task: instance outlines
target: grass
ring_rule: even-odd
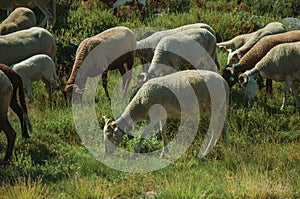
[[[220,138],[217,145],[206,158],[199,160],[196,157],[200,147],[202,137],[207,128],[209,122],[206,117],[200,117],[199,134],[191,147],[178,159],[165,168],[151,172],[137,174],[119,171],[111,168],[96,159],[88,150],[76,130],[71,105],[66,105],[60,92],[53,94],[56,101],[53,105],[47,101],[47,95],[42,83],[36,83],[34,87],[35,101],[29,105],[29,111],[34,130],[30,135],[30,139],[25,140],[21,138],[19,121],[14,113],[9,113],[9,118],[18,135],[12,160],[5,166],[0,166],[0,198],[173,198],[300,198],[300,144],[299,123],[300,113],[294,111],[294,98],[289,97],[287,110],[279,111],[282,100],[283,85],[279,83],[274,83],[274,95],[265,99],[264,90],[258,91],[256,99],[251,103],[244,100],[242,92],[236,85],[231,93],[230,106],[228,112],[228,146],[226,147]],[[232,16],[240,25],[253,23],[245,21],[249,14],[245,11],[244,16],[235,8],[229,13],[219,13],[214,8],[230,9],[234,3],[223,6],[226,1],[219,1],[215,5],[209,0],[207,5],[211,5],[211,10],[190,9],[189,13],[174,13],[167,16],[159,16],[148,19],[144,24],[139,21],[132,23],[128,20],[114,19],[101,26],[101,20],[97,22],[97,28],[101,29],[116,24],[124,24],[133,28],[145,26],[162,27],[174,27],[188,23],[193,23],[199,20],[209,24],[214,24],[215,31],[220,34],[220,38],[228,38],[241,32],[238,28],[229,30],[222,27],[232,25]],[[104,125],[101,115],[113,116],[110,103],[105,96],[102,86],[98,86],[96,93],[97,102],[95,108],[100,127]],[[145,152],[160,149],[162,142],[159,136],[154,136],[147,138],[141,151]],[[56,37],[68,39],[80,31],[80,27],[71,28],[64,25],[64,30],[56,30]],[[85,19],[86,26],[75,40],[96,32],[96,28],[89,32],[96,14],[91,14],[89,19]],[[119,79],[119,75],[117,71],[108,73],[109,81],[109,88],[110,94]],[[81,9],[72,11],[69,17],[69,21],[77,21],[76,16],[83,17],[87,11]],[[133,151],[139,139],[134,139],[126,143],[122,142],[123,147],[129,151]],[[5,136],[1,133],[0,140],[0,157],[4,157],[6,142]],[[172,135],[176,133],[176,121],[170,120],[167,129]],[[221,65],[225,66],[227,53],[219,51],[218,56]],[[273,18],[265,17],[259,23],[264,24]],[[100,132],[89,130],[95,134],[87,136],[101,136]],[[106,20],[113,16],[105,12]],[[219,18],[220,22],[216,24]],[[139,64],[138,60],[135,65]]]

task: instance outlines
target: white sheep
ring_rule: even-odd
[[[231,88],[238,80],[238,75],[241,73],[251,69],[275,46],[282,43],[287,43],[300,41],[300,30],[296,30],[298,31],[290,31],[283,33],[271,35],[266,36],[258,41],[240,60],[239,63],[231,65],[226,66],[226,67],[223,71],[222,75],[229,85]],[[270,82],[268,83],[267,84],[267,92],[271,91],[271,82]]]
[[[33,8],[38,7],[43,14],[44,15],[44,19],[42,21],[39,26],[43,28],[46,24],[48,29],[51,25],[53,27],[55,23],[56,17],[56,0],[1,0],[0,3],[0,9],[7,10],[7,15],[9,15],[13,10],[14,9],[18,7],[24,7]],[[51,9],[51,13],[48,9],[48,4],[50,4]]]
[[[36,17],[33,11],[27,8],[23,7],[18,7],[20,8],[16,8],[0,25],[0,35],[4,35],[21,30],[30,28],[36,26]]]
[[[131,78],[131,70],[134,62],[136,46],[136,41],[135,34],[129,29],[122,26],[107,29],[101,33],[92,37],[88,38],[81,42],[76,52],[75,60],[71,74],[68,80],[65,85],[64,92],[72,92],[74,87],[77,91],[80,95],[85,88],[85,84],[88,77],[94,77],[102,73],[102,83],[105,90],[106,95],[110,100],[107,88],[107,74],[108,70],[114,70],[118,69],[122,75],[123,81],[123,88],[126,89],[128,88]],[[88,55],[89,57],[88,61],[85,61]],[[127,66],[127,71],[126,70],[125,66]],[[76,78],[77,82],[74,82]],[[128,74],[125,73],[128,71]]]
[[[52,101],[52,88],[57,88],[57,83],[58,79],[56,73],[56,69],[55,64],[51,57],[47,55],[43,54],[37,54],[23,61],[16,64],[11,65],[10,67],[18,73],[22,79],[24,88],[28,93],[29,100],[33,102],[33,95],[32,84],[33,82],[42,80],[44,83],[49,96],[49,101]]]
[[[245,88],[245,93],[248,99],[253,99],[257,85],[257,81],[252,77],[259,74],[262,78],[266,78],[281,82],[283,81],[285,82],[284,91],[283,104],[282,102],[281,110],[285,108],[286,104],[286,100],[290,89],[291,88],[296,100],[296,107],[300,109],[300,103],[297,90],[298,90],[295,82],[300,80],[300,42],[294,42],[292,43],[288,43],[280,44],[271,49],[255,66],[253,69],[247,71],[239,76],[239,80],[243,88]]]
[[[200,28],[194,29],[189,29],[173,35],[162,38],[155,48],[154,55],[147,73],[141,76],[145,79],[141,82],[145,82],[147,79],[160,76],[161,74],[166,75],[172,73],[177,70],[182,69],[202,69],[209,70],[217,72],[219,64],[217,57],[216,48],[216,39],[214,35],[206,29]]]
[[[221,42],[222,43],[217,43],[217,46],[221,49],[227,50],[230,54],[231,53],[233,49],[234,50],[239,48],[245,44],[255,33],[256,32],[250,32],[252,33],[247,33],[235,36],[235,37],[227,41]]]
[[[197,23],[195,24],[190,24],[178,27],[178,28],[164,30],[156,32],[148,37],[137,42],[137,45],[136,56],[141,58],[150,63],[154,55],[154,51],[156,47],[160,40],[166,36],[171,36],[182,31],[190,29],[199,28],[204,28],[211,32],[215,37],[215,32],[212,27],[204,23]]]
[[[2,129],[3,130],[7,138],[7,142],[6,153],[4,159],[5,162],[8,161],[12,154],[14,145],[15,144],[16,134],[9,121],[7,116],[8,114],[8,109],[10,105],[13,93],[13,88],[11,83],[7,76],[0,70],[0,133]]]
[[[104,135],[104,143],[106,154],[113,153],[115,147],[112,143],[118,145],[126,134],[131,138],[133,137],[129,133],[134,122],[148,120],[148,124],[141,136],[140,142],[135,151],[136,153],[140,152],[141,146],[145,138],[157,123],[168,118],[180,118],[185,121],[193,121],[198,120],[199,113],[207,112],[211,112],[211,127],[207,132],[201,152],[198,156],[203,157],[210,151],[217,141],[223,131],[223,137],[226,141],[226,127],[225,129],[226,112],[229,96],[229,88],[225,80],[218,74],[212,71],[200,70],[185,70],[165,76],[152,79],[145,83],[139,90],[131,101],[127,106],[122,114],[116,121],[109,123],[109,119],[106,119],[103,131]],[[165,133],[161,128],[164,146],[161,156],[164,156],[168,149]],[[190,137],[191,135],[183,135],[183,137]]]
[[[54,60],[56,59],[56,45],[55,40],[49,31],[48,31],[43,28],[36,27],[32,27],[32,28],[15,32],[7,35],[0,36],[0,63],[3,63],[7,65],[11,65],[19,62],[32,56],[36,54],[46,54]]]
[[[256,31],[255,32],[247,41],[244,45],[237,49],[233,51],[228,54],[228,59],[227,64],[233,64],[238,62],[255,44],[256,43],[262,38],[268,35],[276,34],[286,32],[286,30],[283,24],[279,22],[273,22],[266,25],[266,26]]]

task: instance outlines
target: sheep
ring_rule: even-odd
[[[20,8],[16,8],[0,25],[0,35],[4,35],[21,30],[30,28],[36,26],[36,17],[33,11],[27,8],[23,7],[18,7]]]
[[[52,101],[52,88],[58,88],[57,84],[58,78],[57,79],[55,64],[51,57],[47,55],[43,54],[37,54],[21,62],[11,65],[10,67],[18,73],[22,79],[23,85],[28,94],[29,99],[32,103],[33,99],[32,82],[42,80],[45,84],[46,90],[48,91],[49,101]]]
[[[238,76],[239,74],[248,70],[252,69],[259,60],[260,60],[275,46],[282,43],[286,43],[300,41],[300,32],[299,30],[297,31],[289,31],[285,33],[270,35],[263,38],[259,41],[243,56],[239,62],[239,63],[231,65],[227,65],[223,72],[222,76],[226,80],[230,87],[232,87],[238,80]],[[267,79],[267,92],[271,92],[271,81]]]
[[[0,133],[2,129],[3,130],[7,138],[7,144],[6,153],[4,158],[4,162],[8,161],[10,158],[12,154],[14,146],[16,135],[16,133],[13,128],[9,122],[7,117],[8,113],[8,109],[11,102],[13,91],[12,85],[10,81],[4,73],[0,70]]]
[[[246,97],[250,99],[254,98],[257,81],[253,78],[255,75],[259,75],[263,78],[268,78],[280,82],[285,81],[283,102],[281,108],[282,111],[286,106],[286,101],[290,87],[295,97],[295,99],[297,108],[300,108],[300,103],[295,83],[300,80],[300,64],[299,66],[300,58],[300,42],[295,42],[291,43],[286,43],[280,44],[272,48],[252,69],[247,71],[239,76],[239,81],[241,85],[245,90]]]
[[[127,134],[130,139],[134,137],[128,133],[134,123],[139,121],[148,120],[148,124],[141,136],[140,142],[136,148],[135,153],[139,153],[143,142],[145,138],[148,134],[159,121],[169,118],[179,118],[191,120],[195,118],[198,122],[198,111],[209,113],[209,105],[211,105],[211,123],[213,127],[206,133],[206,138],[210,139],[209,144],[203,144],[202,149],[205,149],[201,155],[199,152],[199,157],[204,157],[210,151],[217,141],[219,136],[223,133],[223,138],[226,142],[226,127],[225,123],[227,106],[229,97],[229,88],[225,80],[217,73],[211,71],[201,70],[185,70],[152,79],[145,83],[139,90],[127,106],[119,118],[115,121],[111,122],[105,117],[105,125],[103,129],[104,137],[104,146],[106,154],[110,154],[115,150],[115,146],[121,142],[123,136]],[[165,132],[161,128],[164,145],[161,157],[168,151]]]
[[[211,32],[215,37],[215,32],[212,27],[204,23],[197,23],[195,24],[190,24],[178,27],[178,28],[171,29],[159,31],[146,38],[139,41],[137,43],[136,57],[137,57],[141,58],[149,63],[150,63],[154,55],[154,52],[155,48],[161,39],[166,36],[170,36],[185,30],[197,28],[204,28]]]
[[[268,35],[269,35],[287,32],[283,24],[279,22],[274,22],[267,24],[265,27],[258,30],[250,37],[244,45],[239,48],[228,54],[228,58],[227,65],[230,64],[232,64],[238,62],[241,58],[243,56],[262,38]]]
[[[12,98],[10,102],[10,106],[12,110],[16,113],[20,121],[22,132],[22,137],[26,138],[30,137],[29,136],[27,128],[28,126],[29,131],[32,131],[32,126],[30,122],[30,120],[28,116],[28,112],[25,99],[23,85],[21,77],[13,70],[6,65],[2,64],[0,64],[0,69],[8,78],[12,84],[13,88],[13,93]],[[19,97],[20,105],[19,105],[17,96],[17,92],[19,93]]]
[[[167,36],[161,39],[159,43],[157,44],[151,64],[147,72],[142,74],[138,77],[145,79],[143,80],[139,79],[139,81],[145,82],[148,78],[158,77],[161,73],[164,75],[174,72],[173,68],[174,69],[194,69],[192,68],[200,69],[204,69],[213,71],[217,72],[219,64],[216,53],[216,40],[215,36],[210,33],[207,29],[199,28],[195,29],[189,29],[176,34],[172,36]],[[216,61],[213,64],[212,60]]]
[[[52,26],[53,27],[55,23],[56,17],[56,1],[54,0],[1,0],[0,3],[0,9],[5,10],[7,10],[7,15],[9,15],[14,8],[20,7],[24,7],[33,8],[37,7],[40,9],[44,16],[44,18],[40,24],[39,26],[41,27],[45,27],[45,24],[47,29]],[[52,5],[51,6],[51,12],[49,12],[48,8],[48,4]]]
[[[19,31],[6,35],[0,36],[0,62],[7,65],[11,65],[19,62],[32,56],[36,54],[46,54],[54,60],[56,59],[56,45],[55,40],[49,31],[48,31],[43,28],[33,27],[28,29]]]
[[[108,70],[113,70],[118,69],[122,76],[123,80],[123,88],[126,89],[129,85],[131,78],[131,69],[133,65],[134,61],[136,45],[136,39],[134,33],[129,29],[123,26],[119,26],[106,30],[99,34],[92,37],[88,38],[81,42],[76,52],[75,60],[71,74],[64,88],[65,93],[71,92],[74,87],[77,93],[81,94],[84,89],[85,84],[88,77],[94,77],[102,73],[102,84],[105,90],[106,96],[110,100],[107,88],[107,74]],[[127,65],[128,74],[124,75],[126,72],[125,65]],[[90,59],[84,60],[89,56]],[[75,77],[78,80],[75,83]]]
[[[227,41],[221,42],[222,43],[217,43],[217,46],[221,49],[227,50],[230,54],[232,51],[232,49],[237,49],[244,45],[255,33],[256,32],[250,32],[252,33],[247,33],[235,36],[235,37]]]

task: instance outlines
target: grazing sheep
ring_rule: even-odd
[[[159,121],[169,118],[181,118],[190,120],[197,119],[198,111],[205,112],[210,112],[209,108],[211,104],[211,123],[214,127],[207,131],[207,136],[210,141],[208,145],[203,144],[202,149],[205,149],[201,157],[204,157],[210,151],[217,141],[223,131],[223,137],[226,141],[226,131],[225,124],[226,112],[229,96],[229,88],[225,80],[218,74],[212,71],[200,70],[185,70],[165,76],[152,79],[147,82],[142,86],[117,120],[111,123],[107,119],[103,130],[105,150],[107,154],[112,153],[115,149],[113,144],[118,145],[121,141],[123,136],[127,134],[131,138],[133,137],[128,133],[135,122],[146,120],[150,121],[141,136],[140,142],[135,151],[139,154],[143,141],[148,134]],[[161,156],[164,156],[167,149],[166,135],[162,130],[162,135],[164,143],[164,147]],[[215,113],[219,116],[214,117]],[[220,126],[215,128],[218,124]]]
[[[12,85],[10,81],[4,73],[0,70],[0,133],[2,129],[3,130],[7,138],[7,144],[6,153],[4,158],[4,162],[8,161],[12,154],[16,136],[16,134],[13,128],[9,122],[7,117],[9,105],[10,105],[13,93],[13,89]]]
[[[279,44],[284,43],[295,42],[300,41],[300,31],[289,31],[289,32],[267,36],[263,38],[259,41],[243,56],[239,62],[239,63],[231,65],[227,65],[223,72],[222,76],[226,80],[230,87],[232,87],[238,80],[238,76],[239,74],[248,70],[252,69],[255,65],[257,63],[275,46]],[[271,87],[272,86],[270,80],[267,84],[267,91],[269,92],[272,90]]]
[[[49,97],[49,101],[52,101],[52,88],[58,88],[57,83],[58,79],[56,74],[56,70],[54,61],[47,55],[43,54],[39,54],[31,57],[23,61],[16,64],[11,65],[10,67],[18,73],[22,79],[25,90],[27,90],[29,99],[31,101],[33,101],[33,97],[32,82],[42,80],[45,84],[46,89],[48,92]]]
[[[49,31],[48,31],[43,28],[35,27],[29,28],[31,29],[22,30],[6,35],[0,36],[0,62],[7,65],[11,65],[19,62],[32,56],[36,54],[46,54],[55,60],[56,52],[56,45],[55,40]]]
[[[0,25],[0,35],[4,35],[21,30],[30,28],[36,26],[36,17],[33,11],[27,8],[23,7],[18,7],[20,8],[16,8]]]
[[[195,29],[189,29],[176,34],[172,36],[167,36],[161,39],[159,43],[157,44],[152,61],[147,73],[143,73],[142,77],[145,78],[143,82],[150,78],[157,77],[161,74],[166,75],[180,69],[202,69],[209,70],[217,72],[219,64],[216,53],[216,40],[215,36],[206,29],[200,28]],[[213,59],[208,59],[209,56]],[[213,64],[212,60],[216,61]]]
[[[198,28],[202,28],[206,29],[212,33],[215,37],[215,32],[209,25],[202,23],[198,23],[194,24],[190,24],[179,27],[178,28],[165,30],[159,31],[146,38],[141,40],[137,42],[137,45],[136,56],[141,58],[150,63],[154,55],[154,51],[156,47],[160,40],[166,36],[171,36],[185,30]]]
[[[237,49],[244,45],[255,33],[256,32],[251,32],[253,33],[249,33],[238,35],[235,37],[227,41],[221,42],[222,43],[217,43],[217,46],[221,49],[227,50],[230,54],[232,51],[232,49]]]
[[[110,99],[107,88],[107,74],[108,70],[113,70],[118,69],[122,75],[123,81],[123,88],[126,89],[128,88],[131,78],[131,71],[134,61],[136,45],[136,39],[134,33],[129,29],[125,27],[121,26],[109,29],[95,36],[88,38],[81,42],[76,52],[76,56],[71,75],[65,85],[64,92],[71,92],[75,87],[77,92],[82,94],[82,89],[84,89],[85,84],[88,77],[94,77],[102,73],[102,83],[107,97],[110,101]],[[88,55],[93,58],[88,59],[88,61],[84,62],[85,59]],[[126,70],[125,65],[127,65],[128,72],[125,76]],[[75,86],[75,78],[78,82]],[[84,64],[84,67],[80,67]]]
[[[265,27],[258,30],[250,37],[244,45],[230,53],[229,53],[228,57],[228,61],[227,64],[230,64],[237,63],[241,58],[243,56],[262,38],[268,35],[269,35],[287,32],[286,31],[286,30],[282,23],[276,22],[274,22],[267,24]]]
[[[53,27],[55,23],[56,17],[56,1],[54,0],[1,0],[0,3],[0,9],[5,10],[7,10],[7,15],[9,15],[11,11],[15,8],[20,7],[24,7],[33,8],[37,7],[40,9],[44,16],[44,18],[40,24],[39,26],[41,27],[45,27],[46,24],[48,25],[46,26],[48,29],[51,25]],[[51,12],[49,12],[48,8],[48,4],[52,5],[51,6]]]
[[[20,121],[22,132],[22,137],[29,137],[27,129],[27,125],[30,132],[31,130],[32,132],[32,127],[28,116],[28,112],[25,99],[24,90],[22,80],[20,76],[13,70],[6,65],[2,64],[0,64],[0,70],[8,77],[12,84],[13,88],[13,93],[12,98],[10,102],[10,106],[12,109],[17,115]],[[20,106],[18,102],[17,91],[19,94]]]
[[[300,103],[295,82],[300,80],[300,42],[295,42],[293,43],[286,43],[280,44],[271,49],[252,69],[247,71],[239,76],[239,81],[245,90],[246,98],[252,99],[254,96],[257,83],[253,76],[258,75],[262,78],[266,78],[281,82],[281,81],[285,81],[283,103],[280,109],[284,109],[286,105],[286,101],[290,88],[291,88],[296,100],[296,107],[300,109]]]

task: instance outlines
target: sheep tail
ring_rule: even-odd
[[[23,111],[24,115],[23,121],[24,119],[26,123],[30,132],[32,132],[32,127],[28,114],[28,112],[26,104],[24,91],[23,84],[20,84],[18,88],[19,95],[21,107]]]

